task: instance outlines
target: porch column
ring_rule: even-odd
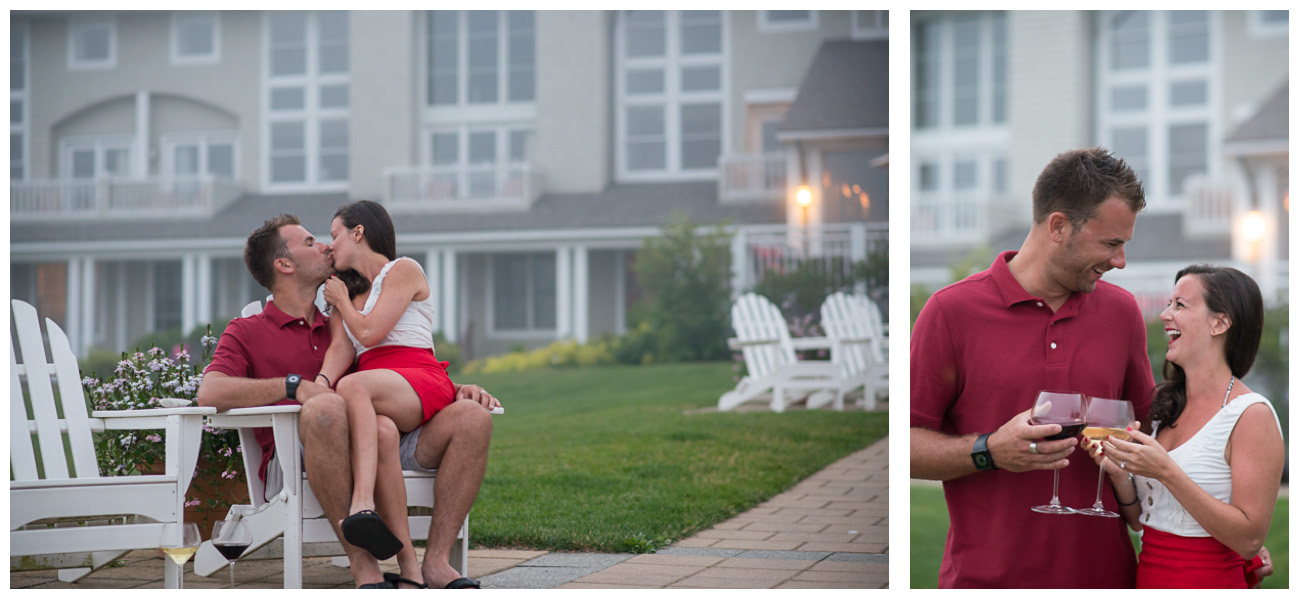
[[[442,307],[442,328],[444,336],[448,342],[456,343],[458,338],[457,324],[456,283],[456,266],[457,252],[454,248],[442,251],[441,285]]]
[[[624,335],[627,331],[626,316],[626,250],[620,250],[615,251],[614,283],[615,287],[615,333],[620,336]]]
[[[113,270],[114,294],[115,300],[113,304],[116,327],[115,328],[115,344],[111,349],[117,351],[123,350],[127,347],[128,307],[127,293],[128,285],[128,278],[131,273],[127,261],[123,260],[116,263]]]
[[[68,336],[70,344],[75,351],[79,351],[82,347],[83,331],[82,332],[81,287],[83,282],[81,274],[82,259],[75,256],[68,259],[66,276],[67,280],[67,291],[65,311],[66,322],[62,324]]]
[[[556,251],[556,339],[563,339],[572,335],[572,317],[573,313],[572,298],[572,267],[571,258],[574,250],[569,246],[560,246]]]
[[[82,258],[81,275],[82,280],[81,297],[81,325],[82,333],[79,346],[74,346],[80,357],[86,356],[90,347],[94,344],[96,325],[95,320],[97,308],[99,304],[96,295],[96,259],[90,256]]]
[[[195,326],[210,324],[213,319],[213,306],[212,302],[213,290],[213,260],[211,255],[204,254],[196,256],[197,301],[196,308],[196,321]],[[187,334],[189,330],[185,330],[182,335]]]
[[[579,245],[573,248],[574,255],[573,292],[574,309],[573,314],[573,335],[579,343],[586,343],[588,337],[589,321],[588,315],[589,293],[588,279],[589,275],[588,262],[588,247]]]
[[[850,264],[858,260],[864,261],[868,258],[868,254],[866,232],[866,223],[858,223],[850,225],[850,251],[849,260]],[[867,290],[865,281],[858,281],[854,287],[854,293],[858,295],[865,295]]]
[[[426,252],[426,258],[423,262],[425,273],[430,289],[430,297],[434,302],[435,318],[434,326],[435,332],[441,331],[443,326],[440,317],[444,312],[442,304],[442,291],[443,283],[441,279],[441,254],[439,250],[431,249]]]
[[[731,271],[732,275],[731,288],[731,297],[734,301],[748,285],[747,276],[749,269],[748,261],[747,236],[745,229],[737,227],[732,237],[731,252]]]
[[[150,138],[149,130],[150,114],[150,93],[146,90],[141,90],[136,92],[135,115],[135,137],[131,163],[133,178],[142,179],[148,177],[149,153],[148,142]]]
[[[181,285],[182,289],[181,298],[181,328],[183,336],[197,326],[197,296],[196,283],[198,275],[197,256],[193,254],[184,254],[181,259],[182,272],[181,277]]]

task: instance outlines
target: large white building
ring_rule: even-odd
[[[976,247],[996,252],[1020,247],[1031,223],[1031,191],[1038,173],[1059,151],[1104,145],[1131,162],[1144,182],[1149,209],[1138,217],[1134,240],[1127,246],[1128,268],[1108,274],[1106,279],[1134,292],[1149,315],[1162,309],[1177,270],[1195,261],[1237,265],[1257,277],[1270,305],[1285,301],[1287,291],[1288,185],[1288,11],[920,11],[912,13],[911,280],[933,290],[951,281],[948,265]],[[1252,218],[1262,225],[1262,240],[1247,233]]]
[[[294,212],[320,238],[338,206],[357,198],[381,201],[395,218],[400,253],[421,260],[435,290],[442,332],[472,355],[625,330],[627,310],[642,293],[630,268],[636,249],[679,209],[701,224],[726,223],[735,232],[733,282],[738,291],[752,285],[769,259],[796,254],[861,260],[884,241],[887,219],[887,14],[883,11],[348,11],[138,11],[106,12],[11,11],[11,291],[63,325],[77,350],[121,350],[147,332],[193,327],[236,315],[243,304],[267,295],[247,274],[240,255],[247,234],[275,213]],[[811,185],[811,205],[796,205],[794,190],[803,182]]]

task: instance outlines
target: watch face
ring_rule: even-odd
[[[990,462],[989,457],[986,453],[982,453],[974,455],[974,460],[977,468],[982,469],[988,468]]]
[[[289,377],[289,381],[295,383],[297,383],[301,381],[301,376],[297,375],[290,375]]]

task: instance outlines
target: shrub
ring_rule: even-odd
[[[462,373],[468,374],[516,372],[552,368],[566,368],[612,364],[616,362],[611,348],[612,342],[608,339],[603,339],[583,345],[572,339],[557,341],[545,347],[530,351],[518,350],[499,355],[472,360],[465,364]]]
[[[661,236],[646,239],[632,266],[645,293],[633,314],[640,316],[635,322],[638,327],[647,322],[653,341],[653,356],[656,361],[721,360],[729,357],[726,342],[729,333],[730,285],[730,259],[729,236],[719,227],[710,233],[697,233],[696,227],[684,213],[674,210]]]

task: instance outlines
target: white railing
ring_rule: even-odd
[[[918,245],[939,246],[943,245],[980,243],[987,242],[990,238],[1018,221],[1005,212],[1009,207],[1003,199],[984,194],[959,195],[954,197],[942,197],[926,194],[914,195],[911,205],[911,243]]]
[[[780,200],[786,193],[786,157],[784,153],[770,153],[758,155],[723,155],[719,157],[719,198],[722,203],[736,202]]]
[[[1203,176],[1194,176],[1187,180],[1183,188],[1187,191],[1186,211],[1184,217],[1184,233],[1190,237],[1203,237],[1226,236],[1231,234],[1233,221],[1240,210],[1236,197],[1231,187],[1225,184],[1209,181]]]
[[[747,289],[759,282],[769,273],[790,273],[809,263],[815,272],[827,275],[838,281],[852,280],[854,266],[872,255],[888,256],[888,225],[884,223],[850,223],[803,227],[797,226],[747,226],[737,232],[737,249],[743,248],[742,272],[735,284],[738,289]]]
[[[489,164],[469,167],[391,167],[385,170],[386,190],[385,202],[390,210],[405,211],[461,211],[491,209],[528,210],[542,191],[541,171],[529,165],[503,165]]]
[[[180,216],[209,217],[224,209],[243,192],[233,180],[203,176],[138,179],[39,180],[35,181],[11,182],[11,220],[30,221],[75,218],[109,219],[118,218],[174,218]]]

